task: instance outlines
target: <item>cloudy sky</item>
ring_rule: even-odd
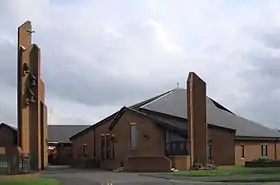
[[[33,39],[42,49],[42,75],[46,85],[46,101],[49,108],[49,124],[93,124],[100,119],[117,110],[124,105],[130,105],[176,87],[178,81],[181,87],[185,87],[185,82],[189,71],[194,71],[207,82],[208,95],[238,114],[273,128],[280,128],[280,1],[260,0],[179,0],[175,1],[163,0],[141,0],[136,1],[128,0],[78,0],[0,0],[0,7],[0,121],[15,125],[16,121],[16,61],[17,27],[25,21],[30,20],[35,31]]]

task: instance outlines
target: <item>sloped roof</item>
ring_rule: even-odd
[[[208,97],[206,98],[207,114],[207,123],[213,125],[226,128],[235,129],[236,131],[236,136],[249,137],[280,137],[280,133],[276,130],[266,127],[262,125],[241,117],[235,114],[215,101]],[[187,119],[187,94],[186,89],[175,89],[164,95],[159,97],[153,101],[143,105],[140,108],[161,113],[178,117]]]
[[[70,142],[69,138],[73,135],[89,127],[91,125],[48,125],[48,132],[47,130],[48,136],[48,142],[63,142],[65,143]],[[15,131],[15,132],[19,131],[14,127],[4,123],[1,123],[0,126],[0,130],[1,128],[1,127],[5,126]]]
[[[17,129],[15,127],[8,125],[4,123],[0,123],[0,130],[2,127],[6,127],[16,132],[17,132]]]
[[[185,136],[186,134],[187,136],[187,127],[181,126],[183,127],[178,127],[178,125],[174,124],[175,119],[172,119],[172,122],[171,124],[170,121],[171,119],[165,119],[161,116],[162,117],[156,117],[148,113],[142,111],[142,108],[141,110],[137,110],[125,107],[124,107],[118,111],[118,113],[117,115],[112,122],[109,127],[109,129],[112,129],[124,113],[127,111],[134,113],[140,116],[143,116],[148,119],[152,121],[153,121],[153,123],[157,124],[160,126],[165,128],[166,129],[173,131],[175,131],[180,134]],[[157,119],[160,118],[162,119]],[[177,122],[178,124],[178,121]]]
[[[83,130],[82,130],[79,132],[75,134],[70,137],[70,140],[72,140],[80,136],[81,135],[85,134],[101,124],[102,124],[107,121],[112,120],[117,116],[118,116],[119,111],[118,111],[114,113],[105,118],[94,124]],[[173,90],[169,90],[171,91],[168,91],[164,93],[158,95],[149,99],[145,100],[135,104],[128,107],[129,109],[133,109],[137,110],[138,109],[142,106],[157,99],[166,94],[167,94]]]
[[[88,128],[91,125],[48,125],[48,141],[51,142],[70,142],[69,138],[73,135],[83,130]]]

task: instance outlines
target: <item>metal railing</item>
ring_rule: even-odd
[[[30,156],[23,155],[17,156],[19,155],[9,156],[4,154],[0,154],[0,173],[1,175],[10,174],[18,174],[29,173],[31,172],[30,167]]]

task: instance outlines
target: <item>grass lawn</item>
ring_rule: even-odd
[[[40,178],[25,178],[19,179],[21,178],[17,178],[13,179],[10,179],[0,180],[0,185],[61,185],[61,184],[58,180],[54,179]]]
[[[195,180],[212,181],[235,182],[280,182],[280,167],[274,167],[256,168],[252,168],[237,166],[229,166],[225,167],[220,167],[216,170],[195,170],[183,171],[167,173],[151,174],[147,176],[152,176],[161,178],[176,179],[190,179]]]
[[[225,167],[220,167],[216,170],[193,170],[178,172],[168,173],[169,175],[174,176],[179,176],[198,177],[202,177],[221,176],[234,176],[258,174],[280,174],[280,167],[258,167],[258,168],[235,166],[223,166]]]

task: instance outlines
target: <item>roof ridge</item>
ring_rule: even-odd
[[[173,89],[169,91],[156,97],[154,97],[154,99],[140,106],[139,108],[141,108],[147,105],[149,105],[149,104],[154,102],[160,99],[173,92],[175,90]]]

